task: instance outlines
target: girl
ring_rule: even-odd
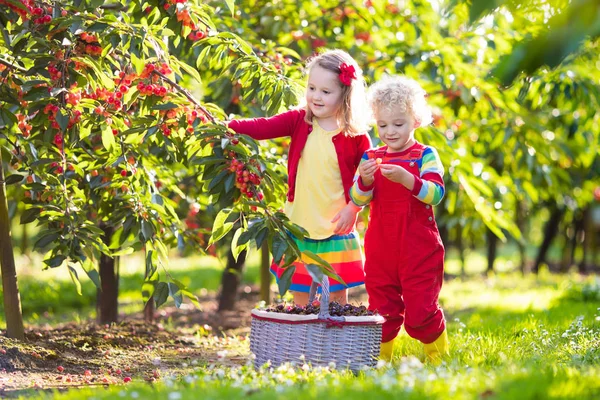
[[[443,167],[435,149],[417,142],[413,136],[416,128],[430,124],[432,119],[430,110],[426,103],[424,91],[415,80],[397,77],[384,79],[374,85],[369,92],[371,106],[375,116],[379,135],[385,146],[365,152],[359,167],[359,175],[350,192],[353,202],[359,206],[363,206],[370,202],[370,219],[365,238],[365,257],[366,288],[369,296],[369,308],[377,311],[386,318],[382,334],[381,358],[390,361],[392,356],[394,340],[404,322],[407,334],[424,343],[424,351],[428,359],[435,364],[439,363],[443,354],[448,354],[448,344],[444,315],[438,304],[438,298],[443,278],[444,249],[434,217],[432,206],[440,202],[444,194]]]
[[[327,260],[348,286],[330,279],[331,300],[342,304],[347,303],[347,288],[364,284],[363,259],[358,236],[354,228],[359,207],[350,201],[349,190],[353,183],[353,178],[363,153],[372,145],[366,132],[368,121],[364,81],[361,70],[354,59],[344,51],[332,50],[321,54],[310,60],[307,66],[308,76],[306,95],[306,106],[302,109],[294,109],[272,117],[230,121],[228,127],[239,133],[246,134],[258,140],[290,136],[291,140],[288,157],[288,181],[289,187],[285,211],[290,220],[306,229],[310,237],[304,240],[294,239],[301,251],[308,250]],[[308,294],[312,280],[301,259],[294,263],[296,268],[290,289],[293,293],[295,303],[305,305],[308,301]],[[279,279],[284,270],[273,264],[270,271]]]

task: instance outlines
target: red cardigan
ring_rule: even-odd
[[[309,134],[312,130],[312,126],[304,121],[305,110],[295,109],[267,118],[260,118],[237,120],[233,120],[228,123],[228,127],[238,133],[245,134],[257,140],[270,139],[287,136],[291,137],[291,141],[288,154],[288,183],[289,187],[287,198],[290,202],[294,202],[296,177],[300,158]],[[370,137],[366,134],[354,136],[347,136],[342,132],[332,137],[338,159],[345,196],[347,204],[350,200],[349,190],[352,186],[355,172],[365,151],[371,147]]]

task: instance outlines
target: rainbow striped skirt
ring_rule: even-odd
[[[346,235],[335,235],[323,240],[306,239],[300,240],[293,237],[301,252],[307,250],[317,255],[322,258],[330,264],[339,276],[343,279],[347,286],[329,277],[330,289],[331,293],[364,284],[364,269],[363,271],[364,257],[361,250],[360,241],[358,233],[356,231]],[[299,260],[293,263],[296,268],[290,288],[291,291],[303,292],[308,293],[312,282],[312,279],[305,267],[303,260]],[[270,270],[278,281],[284,270],[277,265],[273,263]],[[308,263],[314,262],[307,259]]]

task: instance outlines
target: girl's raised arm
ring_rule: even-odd
[[[228,127],[238,133],[247,135],[257,140],[273,139],[280,137],[293,136],[295,130],[298,123],[304,120],[304,110],[292,110],[267,118],[259,118],[235,120],[229,121]]]

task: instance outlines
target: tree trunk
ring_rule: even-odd
[[[151,297],[146,304],[144,308],[144,318],[145,322],[149,324],[153,324],[155,322],[154,317],[155,306],[154,299]]]
[[[522,200],[518,200],[516,204],[516,210],[515,217],[517,226],[522,235],[525,236],[526,224],[526,203]],[[516,241],[519,253],[520,263],[519,268],[523,276],[526,272],[526,266],[527,262],[526,249],[524,244],[523,239]]]
[[[545,226],[544,233],[544,238],[542,243],[539,249],[535,262],[533,266],[532,271],[537,274],[539,272],[539,268],[542,263],[546,261],[546,256],[552,242],[554,238],[558,232],[558,228],[562,219],[564,211],[560,209],[554,203],[552,210],[551,215]]]
[[[101,288],[97,292],[97,319],[99,323],[104,324],[110,323],[118,321],[118,298],[119,288],[118,258],[113,258],[103,254],[100,256],[99,271]],[[103,242],[109,247],[114,231],[112,227],[101,224],[100,227],[104,232]]]
[[[222,288],[219,300],[219,304],[218,311],[233,310],[234,308],[238,290],[245,264],[247,252],[244,249],[238,256],[237,262],[234,258],[233,253],[229,249],[227,257],[227,265],[222,276]]]
[[[270,266],[270,255],[267,241],[265,241],[262,246],[261,253],[260,281],[260,301],[265,301],[268,305],[270,302],[270,285],[271,281]]]
[[[586,273],[586,267],[585,263],[586,257],[586,219],[591,219],[588,212],[589,208],[585,209],[579,209],[575,221],[574,247],[572,253],[572,265],[577,264],[578,269],[579,273]],[[582,252],[581,260],[578,264],[575,259],[576,257],[576,251],[578,244],[581,244]]]
[[[486,228],[486,234],[488,243],[487,250],[487,273],[494,272],[494,265],[497,254],[497,244],[498,238],[491,230]]]
[[[583,248],[583,255],[581,261],[579,265],[579,271],[582,273],[586,273],[593,270],[595,261],[593,252],[595,248],[595,239],[594,224],[592,218],[592,211],[590,205],[584,210],[583,219],[584,223],[583,242],[582,244]],[[592,256],[590,263],[588,260],[589,256]]]
[[[7,337],[20,340],[24,340],[24,329],[18,284],[11,236],[10,223],[8,212],[8,205],[4,180],[4,174],[2,160],[2,153],[0,149],[0,267],[2,279],[3,291],[3,299],[7,329]]]
[[[466,252],[464,244],[463,235],[463,226],[459,223],[457,226],[457,232],[456,245],[459,253],[459,257],[461,266],[461,276],[464,277],[466,276]]]
[[[561,254],[561,259],[558,268],[558,273],[567,273],[571,264],[570,255],[571,241],[569,237],[569,233],[568,232],[569,228],[567,227],[563,233],[562,231],[562,236],[564,240],[562,249]]]
[[[29,248],[29,235],[28,228],[29,224],[23,224],[22,227],[22,233],[21,244],[20,248],[23,255],[28,254]]]

